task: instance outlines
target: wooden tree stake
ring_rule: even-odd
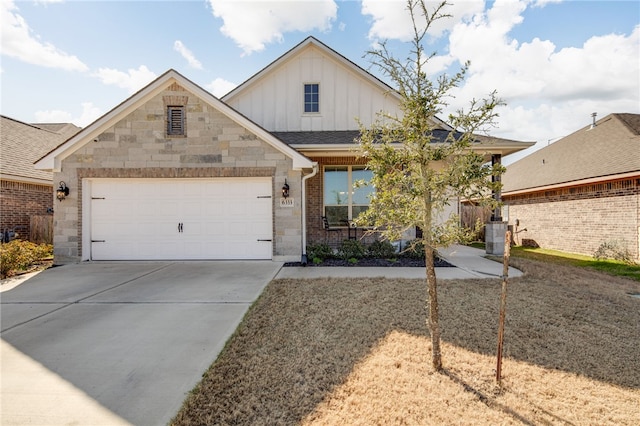
[[[497,357],[496,380],[499,386],[501,382],[502,358],[503,352],[504,328],[506,313],[506,302],[508,278],[508,272],[510,252],[511,232],[507,231],[505,235],[505,241],[503,261],[503,270],[501,294],[500,313],[499,319],[498,340]]]

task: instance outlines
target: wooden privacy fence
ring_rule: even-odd
[[[53,216],[49,215],[44,216],[30,216],[30,241],[38,244],[42,243],[53,244]]]
[[[486,224],[490,219],[491,215],[491,209],[487,207],[482,207],[464,203],[461,206],[461,212],[460,216],[462,225],[469,228],[474,228],[476,223],[479,218],[482,224]],[[480,241],[485,241],[484,229],[483,229],[478,237]]]

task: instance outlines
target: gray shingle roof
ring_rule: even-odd
[[[67,139],[75,134],[82,129],[71,123],[31,123],[32,125],[41,129],[51,131],[60,135]]]
[[[347,131],[308,131],[286,132],[270,132],[284,142],[290,145],[300,146],[305,145],[348,145],[357,144],[357,141],[353,141],[361,134],[356,130],[351,130]],[[444,142],[451,131],[440,129],[433,129],[434,142]],[[487,141],[492,138],[485,138]]]
[[[285,132],[270,132],[276,137],[288,145],[351,145],[355,143],[354,139],[358,137],[361,132],[357,131],[307,131]]]
[[[9,118],[4,116],[0,116],[0,145],[1,151],[0,172],[3,176],[18,179],[52,180],[52,172],[36,170],[33,163],[41,157],[66,139],[69,135],[68,131],[62,134]],[[59,130],[68,130],[68,126],[60,126]]]
[[[356,130],[349,130],[347,131],[307,131],[285,132],[270,132],[276,137],[285,143],[304,152],[307,149],[313,149],[313,147],[321,146],[329,148],[332,147],[339,149],[346,146],[352,146],[358,143],[354,140],[359,137],[360,132]],[[533,143],[510,140],[480,135],[476,135],[477,146],[481,146],[489,150],[494,150],[503,151],[504,155],[521,150],[533,145]],[[449,130],[437,129],[433,129],[433,134],[434,138],[432,142],[439,143],[445,142],[450,132]],[[457,132],[456,136],[461,135]]]
[[[587,126],[547,146],[508,166],[502,181],[504,185],[503,192],[518,191],[594,178],[611,176],[633,172],[640,172],[640,114],[609,114],[597,122],[595,127]]]

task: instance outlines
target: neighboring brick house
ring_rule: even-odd
[[[1,154],[0,169],[0,229],[3,237],[14,236],[12,232],[17,232],[17,237],[23,239],[29,239],[31,217],[52,215],[54,203],[52,172],[43,170],[35,170],[33,162],[80,129],[69,123],[52,124],[28,124],[0,115],[0,150]]]
[[[142,259],[266,259],[296,261],[303,255],[306,243],[324,239],[321,217],[326,214],[336,226],[342,226],[341,219],[351,219],[367,206],[367,190],[353,190],[351,183],[368,175],[353,139],[359,134],[356,118],[370,124],[378,111],[399,112],[400,97],[390,87],[311,36],[219,100],[172,69],[41,159],[36,167],[54,171],[55,180],[65,180],[72,191],[55,209],[55,261]],[[530,143],[493,139],[489,143],[476,145],[487,157],[505,155],[530,147]],[[443,122],[437,123],[444,130],[451,129]]]
[[[609,115],[593,123],[510,165],[504,175],[502,196],[509,213],[509,222],[516,230],[516,243],[536,244],[542,247],[583,254],[592,255],[602,243],[616,241],[625,246],[636,260],[640,259],[640,114],[617,113]]]

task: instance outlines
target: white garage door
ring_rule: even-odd
[[[272,187],[270,178],[221,178],[201,180],[177,179],[160,180],[156,179],[121,179],[95,180],[91,181],[90,212],[91,256],[93,260],[267,259],[272,259]]]

